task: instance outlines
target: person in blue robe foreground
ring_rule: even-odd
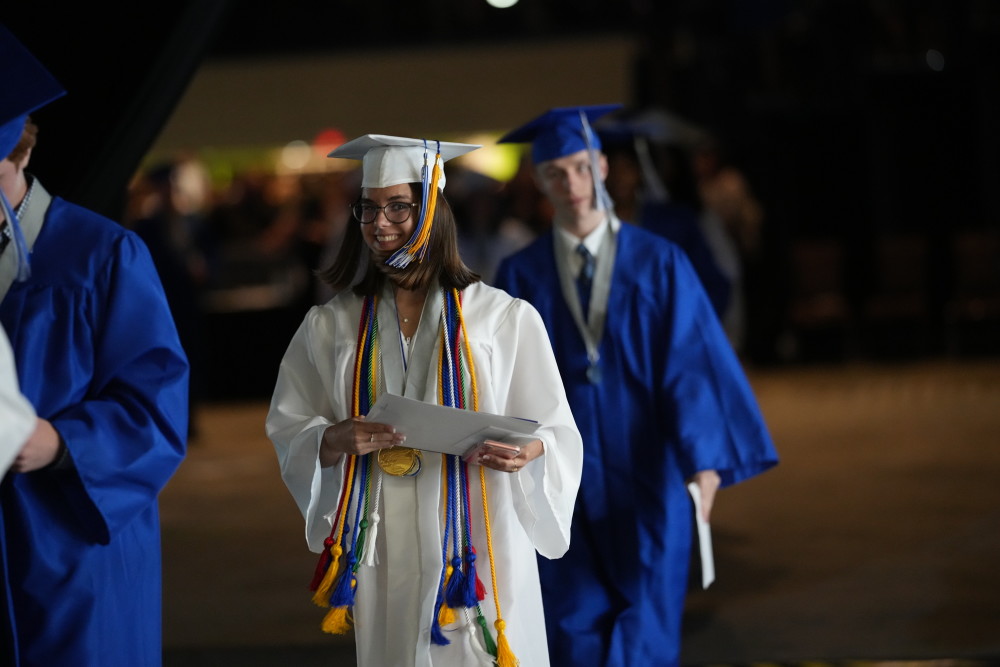
[[[689,260],[677,245],[645,229],[618,221],[603,185],[608,166],[589,122],[614,107],[557,108],[502,138],[500,142],[531,142],[537,182],[554,207],[554,228],[500,263],[495,285],[533,304],[546,323],[573,413],[584,441],[584,467],[568,552],[561,560],[539,562],[552,664],[597,666],[674,665],[679,664],[681,624],[691,555],[693,506],[686,485],[694,481],[702,498],[702,514],[707,521],[717,489],[745,480],[776,465],[778,457],[746,377]],[[589,295],[573,283],[584,275],[592,276]],[[596,260],[591,269],[577,247],[582,243]]]
[[[38,130],[27,115],[64,93],[58,83],[7,30],[0,25],[0,82],[6,88],[0,104],[0,172],[2,219],[12,238],[0,256],[0,321],[10,338],[21,390],[41,419],[0,485],[0,665],[154,667],[161,664],[161,573],[158,495],[185,456],[188,366],[148,250],[135,235],[113,221],[47,193],[37,178],[25,173]]]

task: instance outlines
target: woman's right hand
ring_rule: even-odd
[[[396,432],[393,426],[387,424],[366,422],[362,415],[344,420],[328,427],[324,433],[320,449],[320,462],[322,467],[328,467],[337,464],[344,454],[363,455],[373,451],[400,445],[405,441],[405,435]]]

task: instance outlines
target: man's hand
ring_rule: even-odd
[[[715,470],[705,470],[695,473],[692,479],[699,487],[701,494],[701,506],[703,519],[708,522],[716,493],[721,483],[721,478]]]
[[[10,470],[16,473],[25,473],[43,468],[54,462],[60,453],[60,436],[50,422],[38,417],[35,429],[13,461]]]

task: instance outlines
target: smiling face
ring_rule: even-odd
[[[387,257],[400,248],[409,240],[413,233],[420,215],[420,207],[411,207],[407,219],[401,223],[393,223],[386,218],[385,209],[378,210],[374,221],[369,224],[359,223],[365,242],[376,256]],[[415,203],[411,186],[407,183],[381,188],[363,188],[359,203],[376,207],[408,206]]]

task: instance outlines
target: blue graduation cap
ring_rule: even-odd
[[[20,141],[29,114],[65,94],[65,90],[48,71],[6,27],[0,24],[0,78],[4,91],[0,99],[0,160],[7,158]],[[4,219],[8,222],[13,240],[13,249],[17,254],[17,281],[23,281],[30,277],[30,270],[27,246],[14,210],[0,189],[0,204]]]
[[[0,78],[4,91],[0,99],[0,159],[5,159],[18,143],[29,114],[65,94],[61,85],[19,40],[4,26],[0,23]]]
[[[591,127],[592,121],[620,108],[620,104],[553,108],[526,124],[508,133],[499,139],[497,143],[532,143],[532,160],[536,164],[584,151],[588,152],[594,187],[594,206],[599,210],[611,212],[614,207],[605,187],[598,164],[598,152],[601,148],[600,140]]]
[[[623,106],[620,104],[553,108],[526,124],[508,133],[499,139],[497,143],[532,143],[532,158],[535,164],[565,156],[584,150],[599,150],[601,146],[598,137],[591,131],[590,124],[597,119]]]

